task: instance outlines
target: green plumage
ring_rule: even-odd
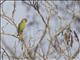
[[[20,23],[18,25],[18,36],[20,36],[23,32],[24,29],[26,25],[27,19],[22,19]]]

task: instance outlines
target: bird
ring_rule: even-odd
[[[24,17],[18,25],[17,32],[18,34],[16,35],[20,38],[18,39],[21,40],[23,39],[23,32],[26,26],[27,21],[26,17],[25,19]]]

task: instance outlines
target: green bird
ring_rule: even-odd
[[[18,25],[18,31],[17,29],[18,35],[17,35],[20,39],[20,41],[23,37],[23,33],[25,26],[26,28],[27,19],[23,18],[25,19],[22,19],[20,23]]]

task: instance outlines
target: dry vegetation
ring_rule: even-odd
[[[25,42],[27,37],[23,39],[25,41],[21,41],[21,43],[20,42],[18,36],[17,38],[17,34],[15,31],[14,34],[10,33],[7,33],[5,30],[7,25],[9,25],[15,28],[15,29],[17,32],[17,25],[16,21],[14,17],[16,13],[16,8],[18,1],[11,1],[13,2],[13,6],[12,6],[13,8],[12,13],[9,17],[6,13],[3,8],[6,8],[3,6],[7,1],[3,0],[5,1],[1,1],[0,3],[1,7],[0,5],[1,12],[0,13],[1,21],[6,21],[6,24],[3,24],[1,27],[1,33],[0,31],[1,37],[1,60],[6,60],[6,57],[9,60],[51,60],[55,59],[56,60],[60,60],[61,56],[64,60],[67,60],[80,59],[78,56],[79,56],[80,52],[80,40],[78,35],[80,34],[79,30],[75,29],[77,28],[73,26],[77,24],[78,24],[77,27],[79,27],[80,21],[80,1],[46,1],[48,0],[44,1],[36,1],[38,0],[34,1],[35,0],[31,1],[21,1],[22,4],[30,10],[32,8],[35,13],[33,14],[36,14],[34,19],[36,19],[38,18],[35,18],[38,16],[39,18],[38,19],[40,20],[36,20],[38,21],[42,21],[43,22],[39,24],[43,24],[43,27],[41,26],[43,29],[41,31],[41,35],[37,34],[38,37],[39,35],[39,38],[35,37],[32,39],[36,38],[37,38],[37,39],[33,41],[29,39],[27,42]],[[13,46],[7,46],[6,42],[5,42],[7,38],[12,39],[11,36],[15,39],[16,38],[15,42],[11,42],[14,43],[14,48]],[[22,54],[18,56],[17,55],[18,51],[16,52],[17,49],[23,45],[21,45],[18,47],[16,46],[16,42],[18,42],[17,46],[18,44],[22,44],[25,45],[21,49]],[[35,25],[33,24],[37,24],[35,23],[37,22],[33,20],[31,20],[34,22],[30,22],[29,25],[30,26]],[[74,50],[74,46],[77,45],[78,47],[77,46]],[[10,49],[13,47],[14,49],[15,50]],[[53,28],[55,29],[53,32]],[[6,36],[8,37],[3,37]],[[77,5],[77,9],[76,7]],[[57,24],[56,22],[57,20]],[[54,23],[55,21],[55,25]],[[36,29],[38,29],[37,27]],[[25,32],[27,32],[26,30]],[[40,32],[39,30],[38,32]],[[53,27],[54,26],[56,27]]]

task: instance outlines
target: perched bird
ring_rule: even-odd
[[[27,20],[28,19],[23,18],[25,19],[22,19],[20,23],[18,25],[18,30],[17,28],[18,35],[17,35],[20,39],[20,41],[23,37],[23,31],[26,26]]]

